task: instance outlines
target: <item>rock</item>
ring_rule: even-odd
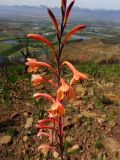
[[[25,103],[26,108],[27,107],[31,107],[32,106],[31,103],[27,102],[28,103]]]
[[[106,137],[103,141],[102,143],[107,152],[108,152],[112,155],[111,156],[115,157],[113,156],[119,155],[120,157],[120,143],[117,143],[119,142],[115,139],[111,137]]]
[[[110,88],[114,86],[114,83],[107,83],[104,85],[102,86],[105,87]]]
[[[88,89],[88,97],[93,97],[94,95],[94,91],[92,87]]]
[[[84,106],[83,105],[83,101],[79,100],[75,102],[71,105],[77,108]]]
[[[74,152],[78,150],[79,150],[79,145],[78,144],[76,145],[72,146],[74,147],[68,148],[68,153]]]
[[[24,112],[23,115],[26,117],[28,117],[28,112]]]
[[[55,151],[53,153],[53,157],[57,159],[59,157],[59,153]]]
[[[94,107],[94,103],[93,102],[87,105],[87,109],[92,110]]]
[[[26,129],[32,127],[33,123],[33,118],[31,117],[32,118],[28,118],[26,122],[25,127]]]
[[[101,124],[105,122],[106,120],[104,118],[98,117],[97,120],[99,124]]]
[[[101,80],[100,84],[103,85],[105,85],[105,80]]]
[[[23,136],[23,141],[26,142],[27,142],[28,138],[28,136]]]
[[[10,118],[11,119],[13,119],[17,117],[18,116],[18,112],[16,112],[12,114]]]
[[[80,113],[82,114],[82,115],[87,118],[91,118],[98,117],[97,113],[93,112],[84,111]]]
[[[80,95],[82,97],[84,97],[85,96],[87,92],[86,88],[82,87],[81,85],[77,85],[76,90],[79,96]]]
[[[12,141],[12,136],[6,135],[2,136],[0,139],[0,143],[1,145],[8,144]]]
[[[111,128],[115,127],[116,126],[116,122],[113,120],[109,123]]]
[[[73,137],[71,136],[67,136],[66,139],[67,142],[72,142],[73,141]]]

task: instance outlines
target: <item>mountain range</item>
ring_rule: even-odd
[[[18,17],[23,16],[29,17],[29,16],[33,17],[37,17],[39,16],[43,17],[47,17],[47,13],[46,11],[47,7],[45,6],[38,6],[40,7],[32,6],[16,6],[18,5],[13,6],[1,5],[0,8],[0,18]],[[82,8],[76,7],[72,8],[71,17],[78,17],[84,19],[91,19],[108,20],[113,20],[120,21],[120,10],[103,10],[99,9],[94,10]],[[54,7],[56,8],[52,8],[53,11],[57,17],[60,17],[60,8]]]

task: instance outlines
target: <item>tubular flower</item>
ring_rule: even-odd
[[[56,85],[53,81],[43,77],[42,76],[37,74],[33,74],[32,77],[31,81],[33,86],[37,86],[38,85],[42,82],[46,82],[50,83],[54,86],[57,87],[57,83]]]
[[[60,100],[61,100],[65,97],[71,98],[75,98],[75,93],[72,87],[66,84],[63,78],[61,78],[61,85],[59,89],[57,91],[57,99]]]
[[[44,66],[42,67],[47,67],[53,71],[54,73],[55,71],[52,67],[52,66],[47,63],[43,62],[38,62],[36,59],[28,58],[27,59],[26,65],[28,66],[28,72],[35,72],[39,67]]]
[[[53,117],[59,115],[64,115],[65,111],[65,109],[63,105],[57,100],[53,103],[53,104],[51,108],[49,109],[49,113],[50,117]]]
[[[53,97],[51,95],[43,93],[35,93],[33,96],[33,98],[38,99],[40,99],[40,97],[44,97],[48,99],[53,101],[54,102],[55,101]]]
[[[77,82],[79,80],[83,80],[88,78],[88,75],[80,72],[76,70],[76,69],[70,62],[66,61],[65,60],[62,64],[62,65],[66,64],[70,69],[73,73],[73,77],[71,81],[70,82],[70,86],[71,86]]]
[[[38,147],[38,151],[42,151],[45,155],[45,152],[47,154],[49,150],[54,151],[56,151],[56,148],[51,146],[47,144],[42,144]]]

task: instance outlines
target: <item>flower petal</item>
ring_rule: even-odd
[[[41,97],[44,97],[48,99],[53,101],[54,103],[55,100],[51,95],[43,93],[35,93],[33,96],[33,98],[38,99]]]
[[[49,112],[51,115],[52,116],[53,114],[53,117],[59,115],[64,115],[65,111],[65,108],[64,107],[60,102],[56,100],[53,104],[49,111]]]
[[[87,79],[89,76],[88,74],[85,74],[78,71],[76,69],[70,62],[66,61],[65,60],[62,64],[62,66],[65,64],[68,66],[73,73],[73,77],[70,83],[70,87],[73,83],[74,85],[76,81],[81,80]]]
[[[57,99],[60,100],[61,100],[65,97],[71,98],[75,98],[75,93],[72,87],[65,83],[64,79],[62,77],[61,80],[61,85],[59,89],[57,91]]]
[[[31,81],[33,86],[37,86],[38,85],[42,82],[47,82],[51,84],[55,87],[57,87],[57,83],[56,85],[52,80],[50,80],[47,78],[42,77],[42,76],[37,74],[33,74],[32,77]]]
[[[30,72],[37,70],[39,67],[44,66],[42,67],[47,67],[51,70],[56,74],[55,70],[53,68],[50,64],[44,62],[40,62],[35,59],[29,58],[27,58],[27,60],[26,65],[28,66],[28,70],[29,72],[32,71]]]

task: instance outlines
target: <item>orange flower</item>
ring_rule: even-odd
[[[75,98],[75,93],[72,87],[66,84],[63,78],[61,78],[61,85],[59,89],[57,91],[57,99],[60,100],[61,100],[65,97],[71,98]]]
[[[68,66],[73,73],[73,77],[70,83],[71,87],[73,85],[71,84],[75,84],[78,80],[83,80],[88,78],[88,75],[80,72],[76,70],[76,69],[70,62],[66,61],[65,60],[62,64],[62,66],[65,64]]]
[[[33,74],[32,77],[31,81],[33,86],[37,86],[38,85],[42,82],[48,82],[52,84],[53,86],[57,87],[57,83],[56,85],[53,81],[43,77],[42,76],[37,74]]]
[[[47,63],[43,62],[38,62],[36,59],[28,58],[27,59],[26,65],[28,66],[28,72],[33,72],[37,71],[38,68],[42,66],[50,68],[54,73],[55,71],[52,67],[52,66]]]
[[[57,99],[53,104],[49,111],[50,118],[51,117],[53,117],[59,115],[64,115],[65,111],[64,107]]]
[[[51,95],[43,93],[35,93],[33,96],[33,98],[38,99],[42,98],[40,97],[45,97],[46,98],[53,101],[54,104],[55,100]]]
[[[49,150],[54,151],[56,151],[56,148],[51,146],[47,144],[42,144],[38,147],[38,151],[42,151],[42,154],[43,152],[46,156],[47,154],[49,151]]]

